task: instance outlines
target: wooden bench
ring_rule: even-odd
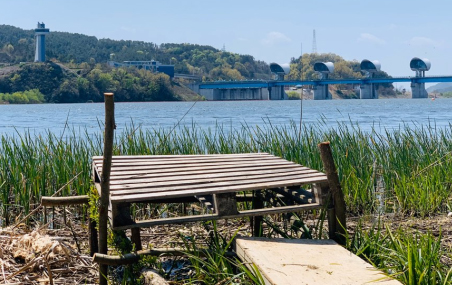
[[[129,156],[113,156],[110,180],[109,215],[113,230],[136,229],[158,225],[176,223],[181,223],[252,216],[262,216],[268,214],[293,212],[321,208],[327,203],[328,187],[328,181],[326,175],[320,172],[266,153],[249,153],[243,154],[183,155],[151,155]],[[211,203],[212,213],[206,214],[146,220],[133,220],[130,214],[130,203],[154,203],[185,202],[194,201]],[[298,204],[267,208],[258,208],[241,211],[237,209],[237,192],[247,192],[264,189],[293,196]],[[93,161],[93,179],[100,195],[100,180],[102,169],[102,156],[94,156]],[[313,185],[311,192],[299,188],[305,184]],[[134,230],[131,235],[139,234],[139,230]]]

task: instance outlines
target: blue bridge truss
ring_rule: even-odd
[[[307,80],[301,81],[297,80],[281,81],[272,80],[266,81],[261,80],[241,81],[226,81],[204,82],[199,84],[199,89],[213,89],[236,88],[270,88],[280,86],[312,85],[313,86],[335,84],[352,84],[361,85],[366,84],[407,82],[416,83],[429,83],[448,82],[452,82],[452,76],[430,76],[428,77],[405,77],[383,78],[368,78],[358,79],[354,78],[350,79],[314,80]]]

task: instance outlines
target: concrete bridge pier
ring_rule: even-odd
[[[313,86],[314,94],[314,100],[328,100],[332,99],[332,96],[328,89],[328,85],[315,85]]]
[[[283,86],[275,86],[271,87],[272,86],[268,87],[268,99],[271,100],[287,100],[288,98],[287,92],[286,94]]]
[[[360,99],[378,99],[378,95],[375,84],[369,83],[367,84],[362,84],[360,87]]]
[[[421,98],[428,98],[428,93],[425,88],[425,83],[411,83],[412,98],[414,99]]]

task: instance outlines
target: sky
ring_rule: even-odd
[[[316,30],[316,44],[318,53],[334,53],[348,60],[378,60],[381,64],[382,70],[393,76],[411,76],[415,73],[409,69],[409,62],[413,57],[428,58],[433,65],[426,75],[452,75],[452,0],[403,0],[324,0],[320,1],[288,0],[277,1],[259,0],[163,0],[159,1],[151,0],[89,0],[0,0],[0,23],[27,29],[34,29],[38,21],[45,23],[50,30],[84,34],[104,38],[144,41],[158,44],[165,43],[189,43],[207,45],[220,49],[224,47],[229,52],[251,55],[257,60],[282,64],[289,63],[292,57],[299,57],[301,52],[308,53],[313,52],[313,30]]]

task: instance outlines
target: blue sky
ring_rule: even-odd
[[[192,43],[208,45],[221,49],[224,44],[227,51],[253,55],[255,59],[283,64],[300,55],[302,43],[303,52],[312,52],[313,29],[316,30],[317,49],[319,53],[335,53],[349,60],[375,59],[380,61],[383,70],[394,76],[411,75],[415,74],[409,68],[409,62],[412,57],[428,58],[433,63],[428,75],[452,75],[452,0],[409,1],[387,0],[326,0],[320,1],[288,0],[280,1],[230,0],[226,1],[212,0],[166,0],[158,1],[150,0],[108,1],[90,0],[31,0],[2,0],[0,7],[0,24],[7,24],[26,29],[33,29],[38,21],[44,22],[51,31],[63,31],[91,35],[101,38],[136,40],[158,43]]]

